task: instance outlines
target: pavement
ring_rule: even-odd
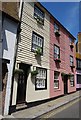
[[[28,118],[33,119],[39,117],[44,114],[49,112],[66,104],[67,104],[72,101],[80,97],[81,97],[81,90],[79,91],[77,91],[73,93],[68,94],[64,96],[62,96],[56,99],[51,100],[47,102],[43,103],[39,105],[24,109],[24,110],[17,111],[11,114],[12,115],[4,116],[4,118]]]

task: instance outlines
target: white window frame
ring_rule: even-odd
[[[73,87],[74,87],[74,76],[73,74],[70,78],[70,86]]]
[[[43,68],[38,68],[37,66],[36,70],[37,68],[38,74],[36,76],[36,85],[35,83],[36,90],[42,89],[46,89],[47,87],[46,83],[47,85],[47,70]]]
[[[56,59],[60,58],[60,48],[58,46],[54,45],[54,59]]]
[[[43,21],[44,24],[44,12],[39,8],[35,5],[34,8],[34,17],[38,17],[42,20],[40,21]]]
[[[38,48],[40,48],[42,50],[41,53],[43,53],[43,40],[44,40],[43,37],[34,32],[33,31],[32,40],[32,50],[34,51]]]
[[[54,89],[59,89],[59,75],[60,73],[55,71],[54,74]],[[55,73],[59,74],[58,75],[58,79],[55,78]],[[56,80],[56,84],[55,82]],[[57,87],[57,85],[58,85],[58,86]]]
[[[58,24],[54,23],[54,32],[57,31],[59,31],[59,28]]]
[[[73,56],[70,55],[70,66],[73,66],[74,64]]]

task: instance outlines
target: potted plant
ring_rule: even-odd
[[[15,69],[14,72],[14,74],[23,74],[24,72],[24,70],[22,69]]]
[[[37,48],[35,51],[35,55],[37,56],[41,56],[42,52],[41,48]]]
[[[31,76],[36,76],[38,73],[38,71],[36,70],[32,71],[31,72]]]

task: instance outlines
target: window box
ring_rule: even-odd
[[[14,74],[24,74],[24,71],[21,69],[15,69],[14,72]]]
[[[41,56],[42,55],[42,51],[41,48],[37,48],[35,51],[35,56]]]
[[[73,65],[69,67],[74,68],[76,67]]]
[[[70,44],[71,49],[72,48],[74,47],[74,46],[72,42]]]
[[[55,60],[55,61],[60,63],[62,61],[58,58],[53,60]]]
[[[58,30],[55,30],[55,36],[58,37],[60,36],[60,34]]]
[[[32,71],[31,72],[31,76],[36,76],[38,73],[38,71],[36,70]]]

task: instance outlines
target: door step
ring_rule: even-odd
[[[23,104],[20,104],[16,105],[16,110],[27,108],[27,106],[24,102]]]

